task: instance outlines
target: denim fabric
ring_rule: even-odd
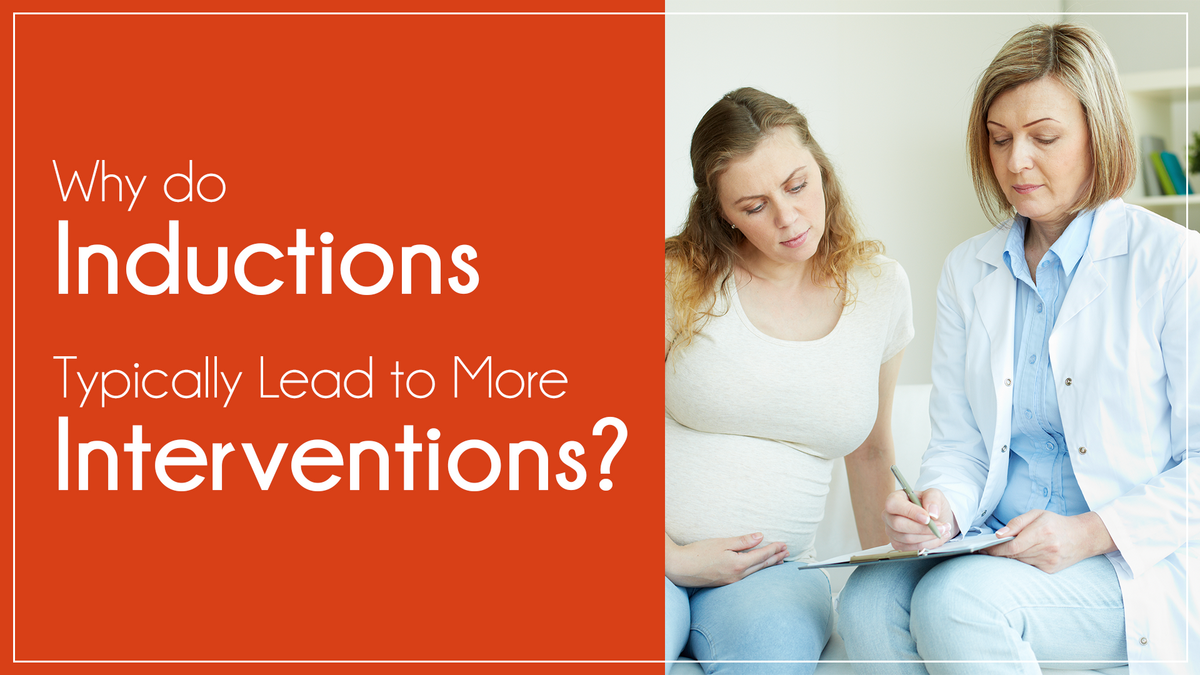
[[[794,564],[780,564],[757,572],[735,583],[715,588],[679,588],[666,579],[666,672],[670,673],[673,663],[682,654],[700,661],[707,674],[761,673],[766,674],[811,674],[831,633],[832,605],[828,578],[818,570],[799,571]],[[809,661],[805,663],[766,663],[762,661]]]
[[[1042,668],[1114,668],[1126,660],[1124,612],[1119,582],[1111,563],[1103,556],[1091,557],[1052,575],[1019,561],[983,555],[967,555],[944,561],[900,562],[858,567],[839,596],[839,631],[851,660],[877,662],[853,664],[857,674],[1021,673],[1039,675]]]

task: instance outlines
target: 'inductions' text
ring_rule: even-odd
[[[178,294],[180,285],[179,225],[177,220],[169,220],[168,244],[147,243],[137,247],[126,260],[125,271],[128,284],[144,295]],[[373,295],[385,290],[394,277],[394,263],[386,249],[372,243],[361,243],[350,247],[341,255],[339,272],[342,284],[357,295]],[[241,288],[252,295],[269,295],[280,289],[285,283],[276,277],[265,283],[255,283],[246,274],[247,261],[258,253],[278,260],[286,255],[272,244],[254,243],[242,249],[234,259],[234,277]],[[98,256],[106,266],[107,294],[118,294],[118,261],[113,249],[101,244],[77,247],[78,294],[89,294],[89,262]],[[401,294],[412,294],[412,267],[415,256],[426,256],[430,269],[430,294],[441,294],[441,259],[436,249],[426,245],[415,245],[401,249]],[[216,256],[217,278],[210,284],[201,283],[198,274],[197,248],[186,247],[186,274],[188,285],[199,295],[212,295],[226,287],[228,267],[228,248],[219,246]],[[457,294],[469,294],[478,287],[479,273],[468,263],[478,256],[473,246],[464,244],[456,247],[451,254],[451,262],[461,274],[448,278],[449,287]],[[316,248],[307,244],[306,229],[296,229],[295,244],[286,248],[286,254],[295,258],[294,285],[296,294],[307,294],[307,258],[317,255]],[[58,223],[58,294],[69,294],[69,222],[61,219]],[[320,236],[320,278],[321,294],[331,294],[333,290],[333,235],[324,231]],[[147,284],[138,276],[138,262],[147,255],[164,257],[168,267],[166,279],[157,284]],[[368,285],[361,284],[353,277],[352,264],[362,254],[373,256],[382,264],[382,274],[378,280]]]

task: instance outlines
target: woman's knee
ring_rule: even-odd
[[[863,566],[857,567],[838,596],[838,614],[839,632],[845,639],[849,633],[875,634],[879,625],[900,616],[908,614],[910,597],[917,583],[929,568],[928,564],[921,562],[899,563]]]
[[[672,665],[671,661],[678,659],[687,642],[690,629],[690,615],[688,594],[686,590],[676,586],[665,576],[665,647],[666,673],[670,673]]]
[[[819,571],[800,571],[791,566],[780,566],[758,572],[729,587],[722,604],[728,619],[752,632],[774,634],[781,643],[797,644],[797,637],[817,635],[823,647],[832,617],[832,598],[828,578]]]
[[[877,569],[883,566],[867,566],[857,568],[850,577],[838,596],[837,608],[838,612],[838,630],[844,640],[847,633],[857,634],[880,617],[882,597],[879,593],[880,586]]]
[[[919,645],[931,644],[931,636],[957,633],[965,640],[973,630],[988,632],[994,630],[985,626],[1005,623],[1011,599],[1004,582],[1004,568],[1010,560],[983,555],[968,555],[947,561],[937,566],[924,577],[913,592],[910,623],[913,636]]]
[[[762,571],[724,588],[700,591],[693,599],[693,629],[690,639],[692,653],[701,660],[817,660],[828,639],[832,617],[831,597],[827,578],[818,571],[801,572],[790,566]]]

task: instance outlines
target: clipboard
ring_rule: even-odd
[[[972,553],[1012,540],[1014,536],[998,537],[993,534],[971,535],[955,542],[950,542],[936,549],[922,549],[918,551],[896,551],[889,543],[882,546],[813,563],[801,563],[797,568],[801,570],[824,568],[845,568],[879,563],[949,558]]]

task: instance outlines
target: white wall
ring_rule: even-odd
[[[1122,74],[1163,69],[1181,68],[1185,65],[1200,66],[1200,51],[1196,35],[1200,26],[1192,30],[1192,48],[1189,54],[1185,52],[1185,23],[1182,17],[1165,15],[1145,15],[1134,18],[1123,14],[1098,14],[1121,12],[1198,12],[1200,4],[1193,0],[1063,0],[1064,19],[1086,24],[1100,32],[1104,36]]]
[[[668,0],[666,24],[666,235],[675,234],[681,226],[693,188],[688,152],[692,130],[705,111],[728,90],[750,85],[792,102],[808,117],[814,135],[832,159],[869,234],[885,243],[889,255],[904,265],[912,284],[916,336],[906,353],[900,383],[929,382],[936,285],[943,260],[956,244],[988,228],[971,186],[965,155],[965,122],[977,78],[1009,36],[1032,23],[1061,21],[1064,3],[1058,0],[960,2],[936,0],[900,2],[688,2]],[[1175,67],[1183,66],[1183,17],[1087,17],[1094,27],[1111,36],[1119,68],[1123,55],[1143,66],[1149,61],[1137,54],[1139,45],[1159,53]],[[842,14],[704,15],[697,12],[954,12],[1019,12],[1018,14]],[[1083,5],[1103,4],[1101,11],[1137,11],[1149,1],[1069,2],[1073,11],[1097,11]]]

